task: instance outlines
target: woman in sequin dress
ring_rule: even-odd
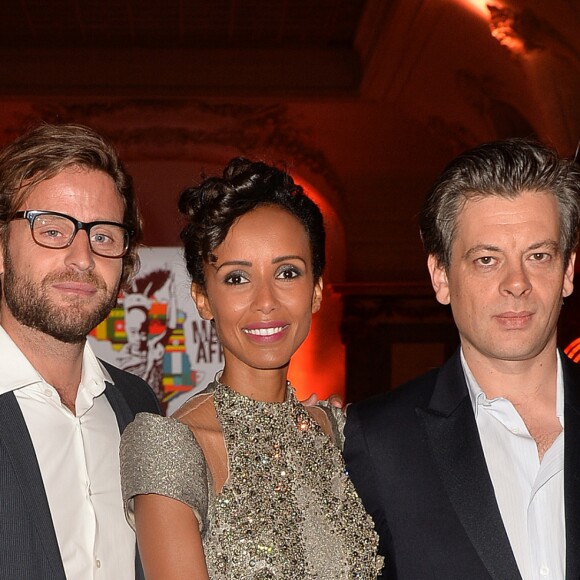
[[[188,221],[182,233],[187,267],[192,279],[192,295],[201,316],[214,322],[224,353],[225,369],[205,391],[190,398],[170,419],[141,413],[123,434],[121,452],[123,491],[128,519],[135,526],[146,577],[154,580],[191,579],[376,579],[381,566],[374,527],[345,472],[339,448],[341,436],[340,415],[321,407],[305,408],[297,400],[287,378],[290,360],[309,332],[312,314],[321,307],[325,236],[321,212],[286,173],[268,165],[237,158],[228,163],[221,178],[209,178],[182,193],[179,208]]]

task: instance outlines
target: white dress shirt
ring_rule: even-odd
[[[511,401],[501,397],[489,400],[478,385],[461,352],[461,360],[466,378],[487,465],[493,485],[501,516],[523,580],[565,580],[564,457],[564,432],[562,431],[543,457],[540,464],[536,443]],[[562,364],[556,352],[558,359],[556,409],[556,415],[564,428]]]
[[[120,434],[116,417],[104,393],[106,380],[113,382],[87,343],[83,354],[81,382],[78,391],[75,414],[62,404],[57,391],[44,380],[0,325],[0,394],[13,391],[21,408],[33,443],[43,480],[65,570],[68,580],[130,580],[135,578],[135,536],[125,520],[121,497],[119,455]]]

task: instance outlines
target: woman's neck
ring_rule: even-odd
[[[266,402],[281,402],[286,399],[288,366],[278,369],[239,369],[233,370],[226,364],[219,381],[239,393],[255,400]]]

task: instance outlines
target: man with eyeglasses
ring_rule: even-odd
[[[115,304],[120,287],[129,279],[138,263],[137,246],[142,230],[131,180],[112,147],[91,129],[73,125],[42,125],[11,143],[0,155],[0,369],[0,577],[12,580],[49,580],[130,579],[141,577],[133,532],[125,522],[121,498],[118,457],[120,434],[138,411],[159,412],[157,398],[142,380],[96,359],[85,337],[107,315]]]

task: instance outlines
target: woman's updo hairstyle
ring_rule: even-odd
[[[304,192],[301,186],[295,184],[291,176],[285,172],[261,162],[252,162],[240,156],[231,160],[225,168],[222,177],[210,177],[203,180],[199,185],[185,189],[180,196],[178,208],[188,221],[181,233],[187,269],[193,282],[204,289],[205,283],[203,269],[204,263],[212,264],[217,260],[213,252],[225,239],[231,227],[238,218],[260,206],[268,205],[281,207],[290,213],[304,226],[309,239],[312,257],[313,279],[318,280],[325,266],[325,233],[322,214],[319,208]]]

